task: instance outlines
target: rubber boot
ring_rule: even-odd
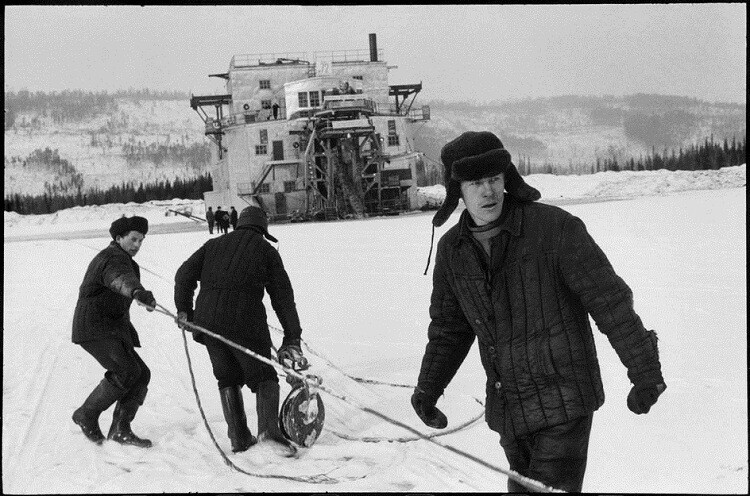
[[[248,427],[243,398],[241,391],[241,386],[229,386],[220,389],[221,403],[224,416],[228,426],[227,434],[231,442],[232,451],[236,453],[245,451],[252,446],[257,443],[257,438],[253,436]]]
[[[118,401],[113,414],[113,420],[107,438],[121,444],[147,448],[153,447],[150,440],[141,438],[135,435],[131,429],[131,424],[140,406],[142,405],[146,395],[147,388],[143,388],[137,395],[137,396]]]
[[[278,445],[282,448],[282,456],[294,456],[298,449],[287,439],[284,436],[279,426],[278,419],[280,387],[278,381],[268,380],[259,383],[256,395],[256,407],[258,419],[258,438],[262,441],[270,441]]]
[[[117,387],[104,378],[90,394],[81,406],[72,414],[72,419],[82,430],[88,439],[97,444],[102,444],[105,438],[99,426],[98,420],[101,413],[106,410],[123,396],[125,391]]]

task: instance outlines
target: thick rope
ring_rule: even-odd
[[[308,476],[290,476],[278,474],[271,474],[246,471],[232,462],[217,442],[209,425],[199,397],[188,346],[185,330],[182,330],[183,341],[187,359],[189,372],[196,401],[205,426],[214,445],[219,452],[225,463],[233,469],[244,474],[255,477],[283,479],[300,482],[315,483],[336,483],[341,481],[338,479],[334,479],[325,474],[319,474]],[[354,478],[346,478],[352,480]]]
[[[493,465],[453,446],[441,444],[433,438],[402,422],[392,418],[365,405],[360,404],[355,400],[335,393],[315,380],[304,376],[291,368],[287,367],[260,355],[217,334],[193,323],[180,319],[158,303],[156,311],[171,317],[178,323],[219,339],[229,345],[257,359],[274,367],[287,375],[291,375],[336,398],[346,402],[360,409],[392,424],[403,428],[417,435],[418,437],[466,458],[485,467],[501,473],[514,480],[528,489],[535,492],[563,492],[524,476],[514,471]],[[289,476],[281,476],[287,478]]]
[[[171,317],[176,322],[212,336],[241,351],[280,370],[282,374],[291,375],[302,380],[306,383],[313,382],[315,387],[364,411],[372,414],[388,422],[415,433],[419,437],[459,455],[463,456],[481,465],[503,474],[534,492],[564,492],[522,475],[512,470],[495,466],[468,453],[449,445],[444,445],[434,440],[434,436],[426,435],[412,427],[363,405],[359,405],[354,401],[336,394],[313,379],[309,379],[294,370],[283,366],[277,362],[268,359],[219,335],[185,320],[181,320],[164,307],[157,303],[157,308],[153,310]],[[206,427],[215,445],[220,452],[224,460],[233,468],[247,475],[260,477],[281,478],[304,482],[338,482],[324,474],[320,474],[303,480],[289,476],[277,476],[269,474],[257,474],[248,472],[233,464],[216,442],[201,406],[194,378],[185,336],[183,328],[183,336],[194,392]],[[160,279],[167,281],[164,277],[144,267],[145,270]],[[404,385],[397,385],[401,387],[412,387]],[[146,306],[139,302],[140,306]]]
[[[305,341],[301,339],[302,343],[310,353],[326,361],[330,367],[339,372],[346,377],[358,383],[376,385],[414,389],[415,385],[402,384],[363,378],[351,375],[341,369],[321,353],[315,350]],[[398,442],[403,443],[417,441],[425,438],[420,436],[402,437],[396,438],[377,436],[353,436],[328,428],[331,433],[343,439],[353,441],[372,442]],[[475,423],[485,416],[483,407],[479,414],[468,420],[450,429],[440,431],[424,435],[431,438],[444,436],[462,430]],[[283,330],[268,324],[269,329],[283,335]],[[477,398],[473,398],[480,406],[484,407],[483,401]]]

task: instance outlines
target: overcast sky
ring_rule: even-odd
[[[378,46],[391,69],[390,84],[423,83],[422,98],[481,102],[558,95],[621,95],[642,92],[696,97],[712,101],[746,103],[746,4],[598,5],[533,5],[311,6],[5,6],[4,73],[6,90],[55,91],[74,89],[114,91],[131,87],[209,94],[224,92],[223,81],[207,75],[227,71],[232,55],[241,54],[369,49],[369,33],[376,33]]]

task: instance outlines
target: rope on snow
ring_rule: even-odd
[[[423,439],[490,469],[501,473],[534,492],[564,492],[522,475],[512,470],[498,467],[453,446],[441,444],[434,439],[438,435],[427,435],[406,424],[373,409],[337,394],[321,384],[315,382],[314,386],[321,390],[366,412],[376,416],[392,424],[414,433],[419,439]],[[196,399],[206,428],[214,444],[219,451],[225,463],[235,470],[250,476],[266,478],[277,478],[301,482],[320,483],[335,483],[340,481],[323,474],[319,474],[311,476],[291,476],[248,472],[234,464],[219,446],[209,426],[200,402],[186,340],[185,330],[183,329],[183,339],[192,383]],[[291,375],[309,384],[308,378],[289,368],[256,353],[206,329],[189,322],[181,320],[164,307],[157,303],[156,311],[173,318],[175,322],[180,323],[216,338],[237,349],[259,360],[272,366],[284,374]],[[357,382],[380,383],[398,387],[413,387],[408,385],[394,384],[353,377],[343,373]],[[164,281],[171,282],[155,272],[143,267],[145,271]],[[469,425],[476,420],[471,420],[461,426]],[[324,358],[328,363],[337,368],[330,360]],[[269,329],[280,330],[269,325]],[[95,249],[89,246],[78,243],[88,248]],[[306,341],[305,346],[312,351]],[[318,356],[322,356],[314,352]]]
[[[419,437],[492,470],[499,472],[514,480],[528,489],[537,492],[562,492],[511,470],[498,467],[453,446],[441,444],[431,437],[406,424],[345,396],[337,394],[316,381],[309,379],[298,372],[260,355],[226,338],[195,324],[180,319],[165,308],[157,303],[157,311],[171,317],[177,322],[214,337],[239,350],[274,367],[287,375],[291,375],[308,383],[315,382],[314,386],[319,389],[366,412],[378,417],[392,424],[403,428],[415,434]],[[292,476],[273,476],[269,474],[264,474],[259,476],[284,478],[294,480],[301,480]],[[302,482],[315,482],[315,480],[303,478]],[[225,461],[229,460],[222,451]],[[243,474],[247,472],[237,467]],[[208,429],[208,426],[204,416],[204,421]],[[319,475],[328,478],[325,474]],[[320,482],[327,480],[323,478]]]

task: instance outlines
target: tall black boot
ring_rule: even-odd
[[[277,381],[269,380],[259,382],[256,397],[256,407],[258,419],[258,438],[262,441],[266,440],[274,442],[282,447],[284,456],[293,456],[297,451],[296,447],[287,439],[284,436],[279,426],[278,420],[280,387]]]
[[[98,444],[102,444],[105,438],[99,426],[98,420],[101,413],[107,409],[124,395],[125,391],[114,385],[104,378],[90,394],[81,406],[73,413],[72,418],[75,423],[80,426],[83,432],[88,439]]]
[[[144,386],[135,396],[118,401],[113,414],[113,420],[107,438],[122,444],[148,448],[152,446],[152,442],[147,439],[140,438],[133,433],[131,429],[131,424],[140,406],[142,405],[146,395],[147,390]]]
[[[243,398],[241,391],[241,386],[229,386],[220,389],[220,394],[223,413],[228,426],[227,434],[231,442],[232,451],[236,453],[245,451],[252,446],[257,443],[257,438],[253,436],[248,427]]]

